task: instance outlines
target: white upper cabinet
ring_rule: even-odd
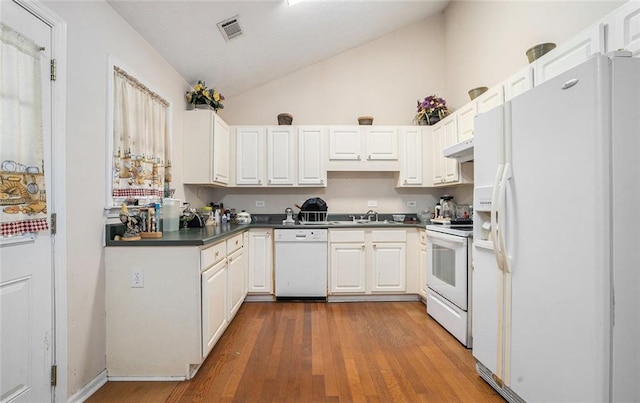
[[[442,149],[449,147],[459,142],[457,124],[457,119],[445,119],[443,122],[443,140],[442,147],[439,151],[440,158],[443,163],[443,167],[444,183],[453,183],[458,181],[459,177],[459,164],[457,160],[449,158],[445,158],[442,153]]]
[[[326,159],[327,161],[326,147],[328,131],[327,127],[317,126],[300,126],[298,129],[298,185],[303,186],[326,186],[327,180]]]
[[[465,140],[469,139],[473,137],[473,127],[474,119],[477,113],[476,102],[470,102],[463,106],[455,112],[457,123],[456,121],[457,140],[461,142]]]
[[[394,126],[329,126],[329,159],[327,169],[341,171],[398,171],[400,167],[398,161],[398,128]]]
[[[362,153],[361,128],[358,126],[336,126],[330,127],[329,156],[329,160],[340,160],[357,161],[361,160]]]
[[[184,137],[190,140],[184,148],[184,184],[205,184],[225,186],[229,183],[229,127],[217,114],[212,111],[198,109],[185,112],[183,124]]]
[[[483,113],[488,111],[496,107],[496,106],[504,104],[504,86],[501,84],[491,88],[483,94],[476,99],[476,114]],[[475,115],[471,120],[471,126],[473,126],[473,122]],[[459,137],[460,135],[460,129],[459,131]],[[461,139],[458,140],[462,141]]]
[[[583,31],[566,42],[561,44],[556,48],[543,56],[534,62],[534,82],[536,86],[584,62],[591,56],[596,53],[606,51],[605,46],[605,24],[598,24]]]
[[[431,157],[432,171],[432,185],[438,185],[444,182],[443,165],[443,159],[442,150],[444,142],[444,130],[442,124],[438,123],[436,127],[434,127],[432,134],[432,153]]]
[[[504,83],[504,95],[505,101],[509,101],[515,97],[533,88],[534,81],[533,80],[533,68],[530,66],[526,66],[526,67],[507,79]]]
[[[367,126],[364,132],[366,144],[366,159],[370,161],[375,160],[398,160],[398,131],[396,126]]]
[[[262,186],[265,182],[265,144],[266,132],[264,127],[236,127],[236,177],[235,184],[240,185]]]
[[[295,129],[290,126],[276,126],[267,128],[267,181],[268,185],[295,185],[295,167],[296,159],[295,154],[296,150],[295,137]]]
[[[423,186],[423,126],[407,126],[399,128],[399,133],[400,153],[399,157],[400,161],[400,173],[398,186]]]
[[[634,57],[640,56],[640,2],[635,1],[631,1],[618,8],[613,14],[613,42],[611,50],[623,49],[632,52]]]

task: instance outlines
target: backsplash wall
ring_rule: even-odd
[[[290,207],[297,211],[293,204],[301,204],[310,197],[320,197],[327,203],[330,213],[364,213],[371,208],[381,214],[404,213],[415,213],[428,209],[432,211],[435,204],[443,194],[454,195],[454,201],[461,203],[471,203],[473,186],[467,185],[443,188],[395,188],[396,180],[392,172],[328,172],[328,187],[321,188],[210,188],[191,186],[185,186],[185,194],[194,207],[199,207],[210,202],[223,202],[225,207],[234,208],[238,211],[245,210],[253,214],[265,214],[284,213],[285,208]],[[377,201],[377,207],[368,207],[368,201]],[[407,207],[408,201],[416,201],[416,207]],[[256,201],[264,201],[264,207],[256,207]]]

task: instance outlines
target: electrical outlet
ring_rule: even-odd
[[[378,206],[377,201],[373,200],[369,200],[367,203],[368,207],[376,207]]]
[[[415,208],[416,206],[416,201],[407,201],[407,207],[412,208],[412,207]]]
[[[265,207],[265,202],[263,201],[258,201],[258,199],[255,203],[255,206],[258,207]]]
[[[144,286],[144,276],[143,269],[137,268],[131,268],[130,277],[130,284],[131,288],[143,288]]]

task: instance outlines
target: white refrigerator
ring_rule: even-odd
[[[640,216],[634,206],[640,201],[640,61],[619,53],[615,58],[598,54],[585,63],[517,97],[503,105],[476,117],[474,129],[474,226],[472,314],[473,351],[479,374],[509,401],[548,402],[569,402],[640,401],[640,227]]]

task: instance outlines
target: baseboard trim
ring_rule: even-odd
[[[71,403],[81,403],[85,401],[90,397],[108,381],[107,377],[107,373],[106,369],[105,369],[88,383],[81,388],[71,396],[69,397],[68,402]]]
[[[328,302],[399,302],[416,301],[420,301],[420,297],[416,294],[399,294],[397,295],[332,295],[328,296]]]
[[[274,295],[268,294],[248,294],[245,298],[244,302],[273,302],[276,300],[275,299]]]
[[[125,381],[129,382],[150,381],[154,382],[159,381],[183,381],[187,379],[186,377],[182,376],[115,376],[113,377],[108,377],[108,382],[116,382]]]

